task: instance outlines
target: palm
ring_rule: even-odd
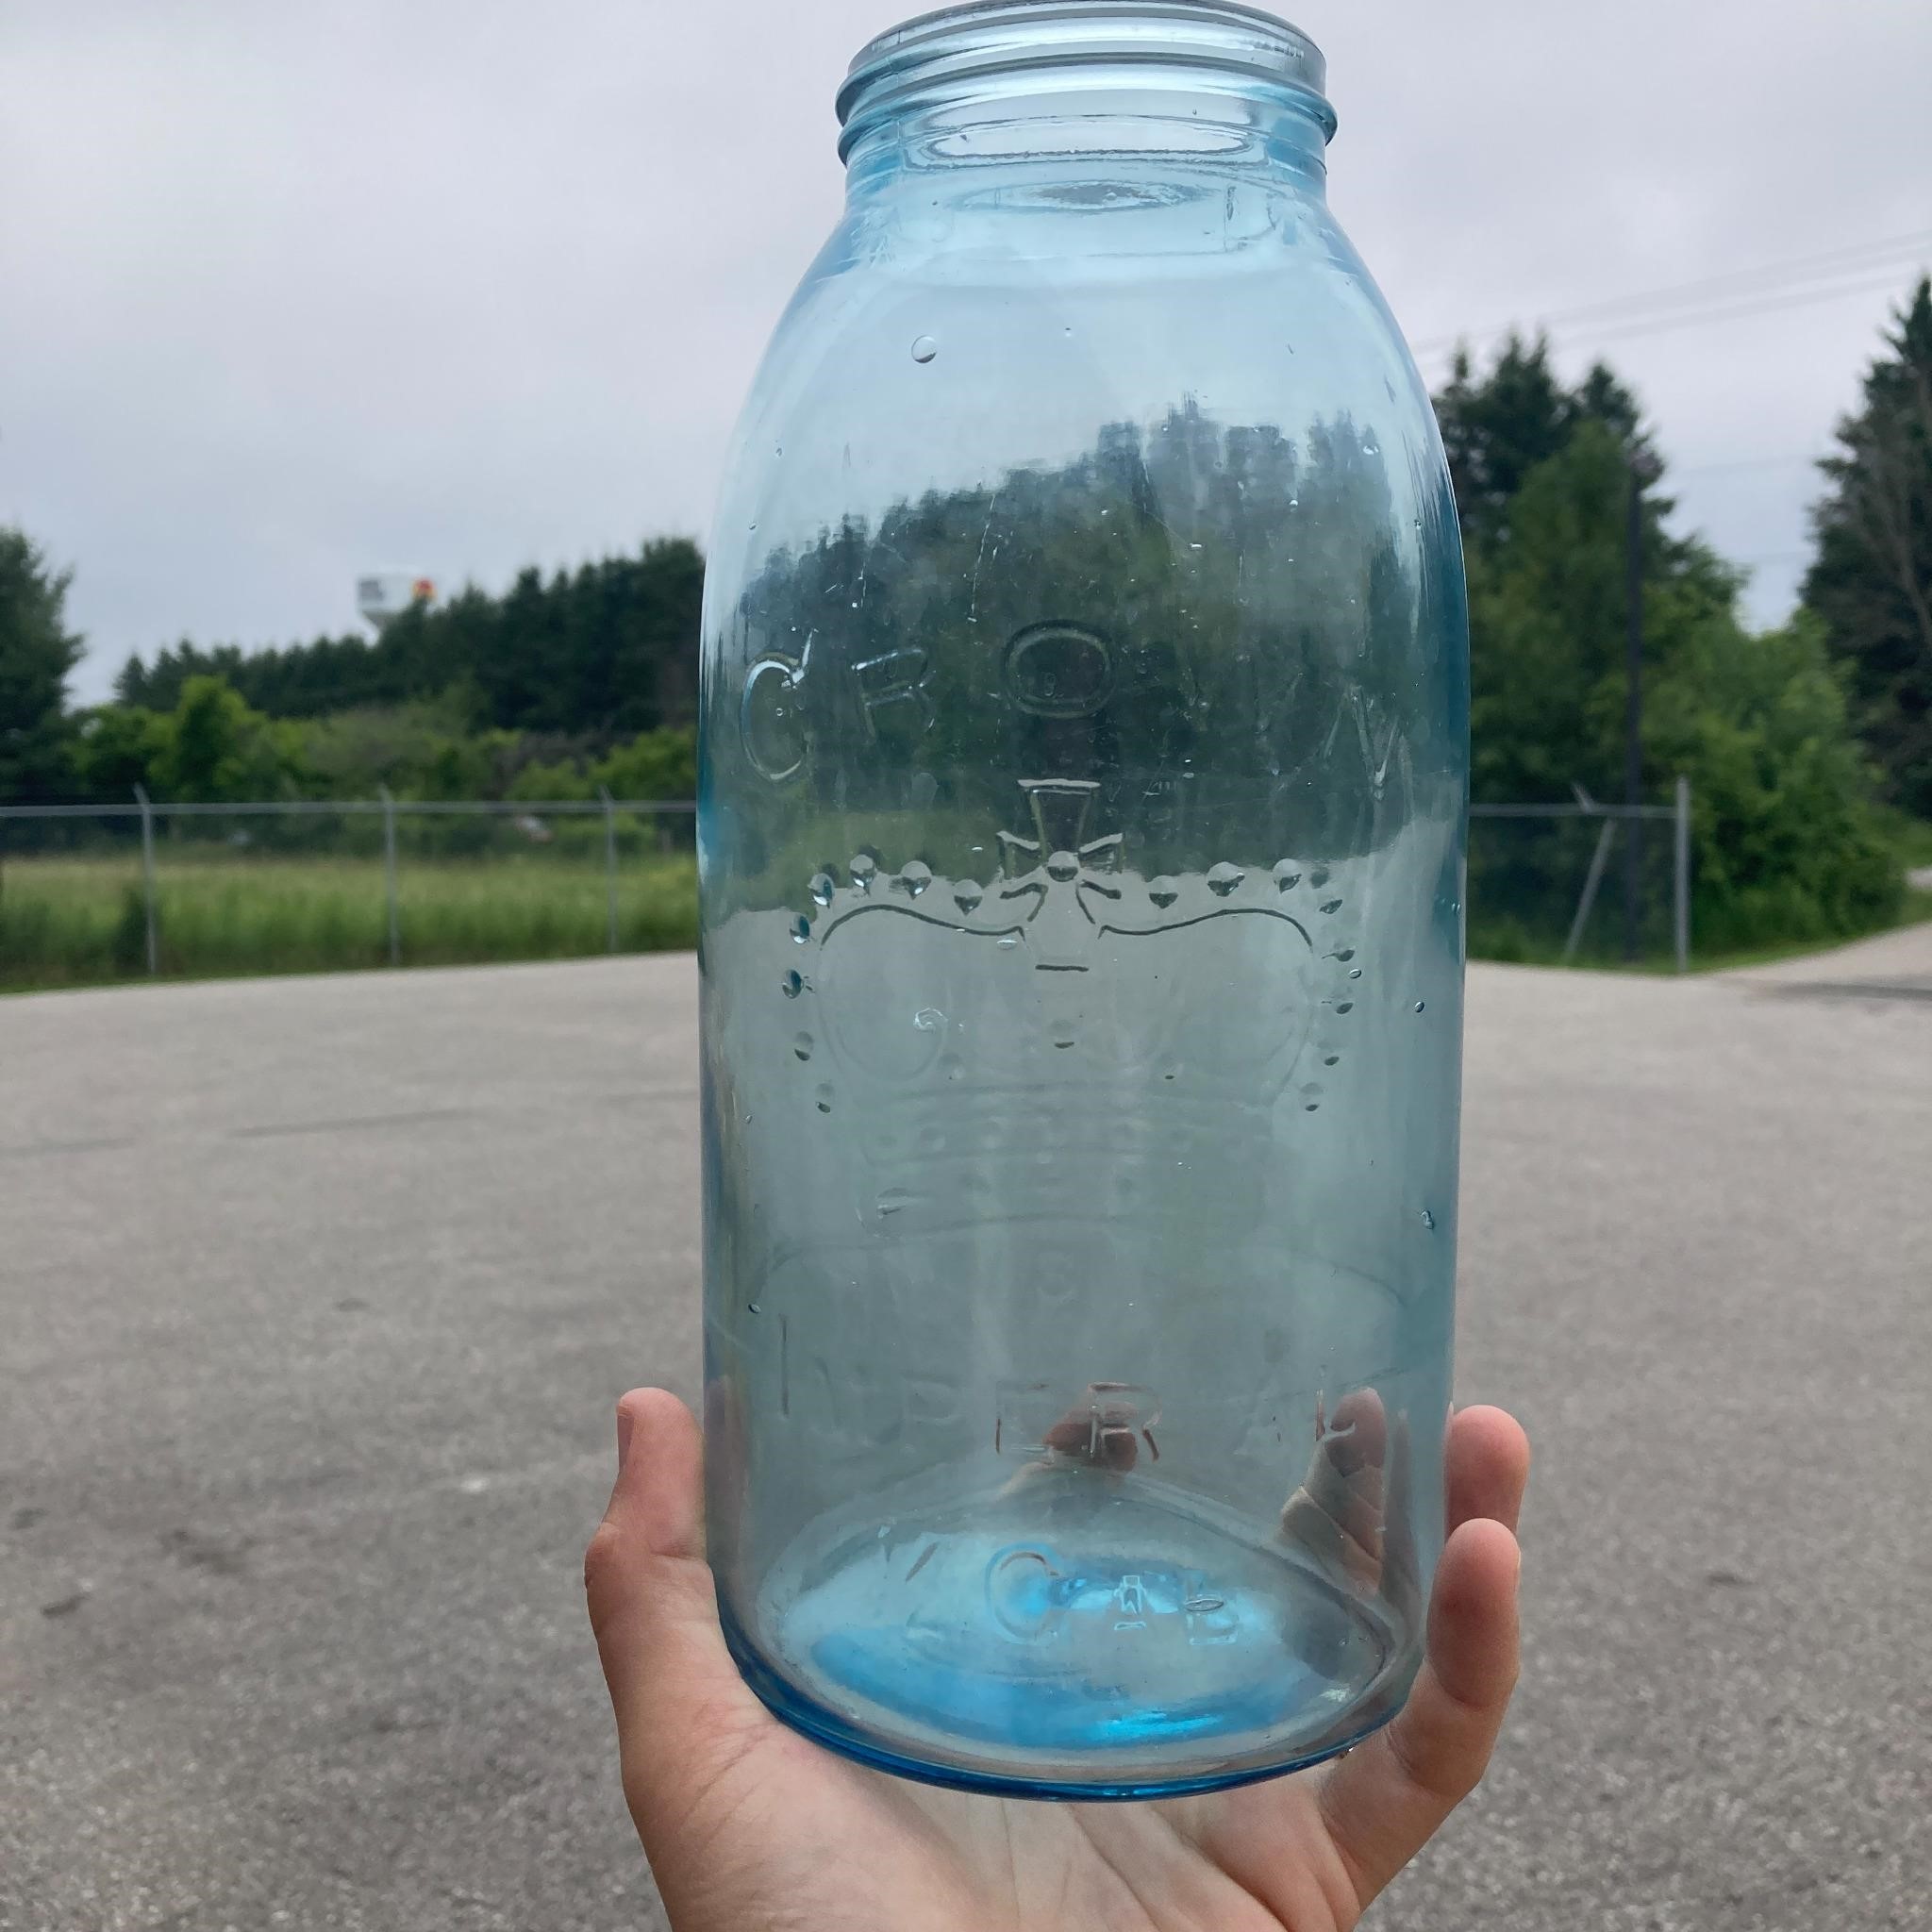
[[[715,1796],[760,1852],[741,1895],[692,1920],[695,1926],[779,1923],[775,1907],[787,1903],[799,1925],[902,1927],[912,1932],[984,1932],[991,1928],[1108,1928],[1108,1932],[1155,1932],[1210,1924],[1224,1932],[1325,1931],[1354,1923],[1358,1907],[1353,1883],[1324,1829],[1309,1784],[1297,1778],[1248,1793],[1137,1805],[1055,1805],[974,1797],[911,1785],[837,1759],[767,1718]],[[1241,1880],[1243,1839],[1270,1844],[1267,1874],[1251,1889]],[[658,1853],[661,1875],[675,1888],[676,1856]]]
[[[1526,1474],[1527,1449],[1519,1427],[1498,1410],[1468,1410],[1455,1420],[1449,1443],[1450,1539],[1431,1602],[1429,1660],[1401,1717],[1348,1757],[1310,1773],[1217,1794],[1138,1804],[1045,1804],[969,1796],[887,1777],[827,1753],[773,1719],[741,1681],[722,1643],[709,1573],[699,1553],[698,1435],[688,1410],[659,1391],[627,1396],[620,1424],[631,1449],[586,1566],[592,1616],[619,1718],[626,1793],[678,1932],[750,1932],[765,1926],[895,1928],[895,1932],[1158,1931],[1208,1925],[1231,1932],[1340,1932],[1414,1853],[1482,1773],[1515,1671],[1513,1527]]]

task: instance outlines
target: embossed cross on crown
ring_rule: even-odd
[[[1021,780],[1031,808],[1036,837],[1030,840],[1007,830],[998,833],[1004,878],[997,894],[1002,902],[1033,902],[1020,916],[1034,950],[1034,966],[1041,971],[1082,972],[1089,970],[1089,952],[1101,924],[1088,903],[1089,893],[1117,903],[1123,892],[1108,878],[1121,871],[1124,835],[1116,833],[1090,841],[1082,838],[1100,785],[1086,780]]]

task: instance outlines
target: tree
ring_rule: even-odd
[[[592,777],[615,797],[678,803],[694,798],[696,788],[696,733],[692,727],[665,726],[643,734],[614,750],[593,769]]]
[[[17,528],[0,526],[0,802],[33,803],[58,796],[71,787],[71,725],[66,714],[66,683],[83,653],[83,641],[66,628],[64,603],[72,573],[54,574],[40,548]]]
[[[1818,552],[1804,586],[1805,603],[1821,618],[1831,653],[1844,667],[1852,691],[1852,720],[1897,806],[1932,820],[1932,277],[1924,277],[1886,337],[1887,350],[1865,374],[1860,408],[1838,425],[1840,451],[1822,463],[1829,491],[1813,511]]]
[[[151,710],[126,703],[98,707],[82,714],[76,724],[73,751],[73,765],[79,791],[90,800],[125,802],[136,785],[154,790],[154,767],[168,735],[168,719]]]
[[[174,712],[161,722],[164,728],[151,763],[158,791],[171,802],[234,802],[272,799],[289,792],[296,746],[219,677],[198,676],[187,681]]]
[[[1565,389],[1550,364],[1548,341],[1541,336],[1530,343],[1512,334],[1489,371],[1478,378],[1467,350],[1457,350],[1449,384],[1433,399],[1467,540],[1491,542],[1507,534],[1510,508],[1532,472],[1562,452],[1582,424],[1600,424],[1627,454],[1649,449],[1639,429],[1640,410],[1635,398],[1606,365],[1597,363],[1575,390]]]
[[[1628,458],[1605,424],[1585,421],[1563,451],[1528,474],[1508,512],[1506,541],[1471,547],[1473,793],[1481,802],[1566,798],[1578,783],[1599,796],[1610,796],[1621,783],[1625,681]],[[1701,541],[1669,537],[1657,507],[1646,505],[1644,624],[1646,668],[1653,671],[1676,659],[1699,626],[1732,612],[1741,578]],[[1653,745],[1648,762],[1654,787],[1668,786],[1673,770],[1659,767]]]
[[[500,735],[472,733],[460,707],[454,703],[417,700],[395,706],[357,708],[300,725],[301,761],[308,781],[324,796],[368,799],[385,786],[399,797],[470,798],[490,794]]]

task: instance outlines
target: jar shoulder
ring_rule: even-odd
[[[1374,418],[1382,433],[1425,444],[1434,440],[1434,416],[1402,333],[1368,266],[1324,198],[1305,193],[1232,194],[1189,210],[1190,233],[1177,237],[1172,209],[1144,224],[1135,214],[1104,214],[1074,246],[1062,226],[991,210],[912,223],[849,207],[805,275],[776,327],[743,411],[751,461],[762,458],[757,442],[799,420],[837,413],[871,433],[888,425],[916,435],[922,426],[989,412],[1031,423],[1040,441],[1078,415],[1147,420],[1190,397],[1225,422],[1291,430],[1341,415]]]

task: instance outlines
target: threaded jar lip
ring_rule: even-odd
[[[909,19],[872,39],[854,58],[837,99],[843,155],[864,131],[930,89],[956,87],[1039,70],[1093,65],[1155,67],[1215,73],[1305,95],[1327,140],[1335,133],[1335,115],[1325,97],[1325,58],[1307,34],[1274,14],[1229,0],[970,0]]]

